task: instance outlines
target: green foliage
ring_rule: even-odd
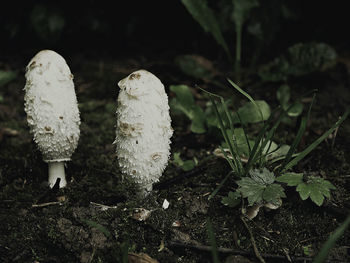
[[[184,5],[188,11],[193,17],[201,26],[205,31],[211,33],[214,38],[219,45],[222,46],[228,57],[231,59],[231,55],[227,44],[222,34],[221,29],[212,9],[208,5],[207,0],[181,0]]]
[[[182,72],[189,76],[193,77],[197,79],[209,79],[212,77],[212,73],[213,69],[210,61],[208,61],[204,58],[199,56],[191,55],[180,55],[182,56],[177,56],[175,60],[175,63],[179,68]]]
[[[231,207],[231,208],[237,206],[241,201],[241,194],[237,191],[234,192],[230,191],[226,197],[223,197],[221,202],[223,205]]]
[[[5,85],[15,79],[17,75],[16,72],[12,71],[6,71],[0,70],[0,87],[4,86]]]
[[[175,154],[174,152],[174,159],[173,161],[175,165],[179,167],[185,171],[189,171],[193,169],[196,165],[197,164],[196,159],[194,160],[187,160],[183,161],[180,156],[180,152],[176,152]]]
[[[300,43],[292,46],[288,49],[286,54],[278,57],[269,63],[264,66],[259,70],[259,74],[262,79],[266,81],[271,81],[275,82],[280,81],[284,81],[293,76],[301,76],[305,75],[322,70],[333,63],[337,57],[336,51],[330,46],[324,43]]]
[[[188,86],[184,85],[174,85],[170,86],[170,90],[176,94],[176,98],[172,99],[170,102],[170,106],[174,113],[183,113],[192,121],[191,126],[191,131],[195,133],[204,133],[206,130],[206,122],[204,113],[201,107],[195,104],[193,96],[189,90]]]
[[[276,181],[285,183],[289,186],[296,186],[296,190],[299,194],[302,200],[305,200],[310,197],[310,198],[316,205],[321,206],[323,203],[325,197],[330,198],[330,190],[336,189],[334,185],[333,185],[328,181],[322,178],[311,176],[310,175],[306,181],[304,181],[302,173],[286,173],[276,178]]]
[[[328,239],[324,244],[322,247],[320,252],[316,257],[313,262],[314,263],[321,263],[325,262],[328,256],[329,251],[333,248],[336,243],[336,242],[343,234],[350,224],[350,216],[348,216],[341,226],[339,226],[336,230]]]
[[[304,150],[299,153],[295,153],[298,145],[304,133],[306,126],[315,97],[314,95],[307,114],[307,117],[303,117],[297,134],[291,146],[284,145],[278,146],[271,140],[282,119],[289,111],[291,106],[281,112],[276,120],[272,117],[276,114],[270,114],[270,116],[260,129],[254,141],[250,140],[244,130],[244,125],[240,128],[236,128],[232,125],[234,123],[223,98],[207,91],[203,90],[209,95],[217,118],[220,129],[225,141],[224,147],[229,148],[227,153],[222,146],[220,148],[222,153],[229,164],[235,177],[240,179],[236,182],[239,186],[237,190],[243,197],[248,199],[248,204],[261,203],[268,202],[278,204],[280,199],[285,197],[284,190],[280,183],[286,183],[290,186],[296,186],[296,190],[299,194],[303,201],[309,198],[316,204],[320,206],[323,202],[325,197],[330,197],[330,190],[336,189],[330,182],[321,178],[310,176],[307,180],[303,181],[303,175],[295,173],[286,173],[289,170],[314,149],[345,120],[350,112],[349,108],[340,119],[327,131]],[[223,200],[223,204],[234,206],[237,198],[237,196],[232,193]],[[288,103],[289,97],[287,90],[281,90],[279,96],[282,103]],[[232,86],[249,99],[254,106],[258,105],[250,96],[235,84]],[[275,165],[274,171],[281,175],[275,180],[274,173],[270,172],[266,167],[272,167]],[[249,156],[247,162],[244,164],[241,158],[242,154]],[[209,198],[211,198],[217,193],[218,189],[222,187],[222,182]],[[276,165],[277,161],[282,161],[282,164]],[[219,106],[225,110],[219,112]]]
[[[202,133],[207,132],[209,128],[220,128],[220,126],[211,102],[208,104],[206,109],[204,110],[198,105],[196,104],[193,96],[188,86],[184,85],[170,85],[170,89],[177,96],[170,101],[170,107],[173,114],[185,114],[190,121],[191,119],[191,131],[195,133]],[[254,101],[247,103],[238,109],[236,114],[230,111],[228,113],[233,123],[256,123],[267,119],[271,113],[269,105],[264,101]],[[231,103],[230,101],[225,101],[217,107],[221,115],[225,112],[225,108],[229,107]],[[228,117],[225,117],[223,121],[226,126],[229,122]],[[241,121],[237,116],[237,114],[241,116]]]
[[[262,121],[266,121],[269,117],[271,113],[270,107],[265,100],[256,100],[255,103],[249,102],[248,102],[237,110],[237,115],[236,114],[232,122],[237,123],[245,124],[250,123],[257,123]],[[237,116],[238,115],[240,116],[240,120]]]
[[[277,99],[284,110],[287,111],[288,116],[291,117],[296,117],[300,115],[302,113],[303,109],[303,104],[299,101],[295,102],[291,105],[289,101],[291,96],[290,93],[290,88],[288,85],[284,84],[279,87],[276,93],[277,97]]]
[[[241,193],[243,197],[248,199],[249,207],[257,203],[270,202],[268,203],[278,204],[280,199],[286,197],[283,189],[281,185],[274,183],[275,179],[273,172],[271,172],[266,168],[261,169],[252,169],[249,173],[249,177],[243,177],[241,180],[237,181],[238,186],[237,192]]]

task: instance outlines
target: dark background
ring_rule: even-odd
[[[33,52],[45,48],[54,49],[59,52],[68,53],[86,52],[117,57],[134,54],[197,53],[217,58],[224,55],[211,36],[203,31],[202,29],[187,11],[183,4],[179,0],[153,1],[42,1],[15,1],[3,2],[0,11],[0,57],[5,57],[24,52]],[[265,10],[265,20],[271,19],[272,27],[278,27],[273,33],[273,41],[267,40],[265,56],[270,58],[290,45],[302,41],[321,41],[335,46],[336,49],[346,50],[349,45],[349,37],[348,28],[350,24],[348,10],[345,5],[347,1],[320,1],[264,0],[259,3]],[[293,18],[273,21],[274,17],[268,13],[279,12],[274,10],[282,1],[293,14]],[[253,41],[244,29],[243,42],[243,52],[249,53]],[[234,51],[234,28],[224,31],[225,38]],[[48,19],[53,17],[54,24],[63,23],[59,29],[48,30]],[[217,1],[209,1],[212,8],[218,10]],[[254,11],[251,19],[254,19]]]

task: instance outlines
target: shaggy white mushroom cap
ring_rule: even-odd
[[[132,73],[118,83],[120,90],[118,97],[117,119],[116,140],[115,139],[117,158],[122,172],[132,177],[140,185],[148,190],[151,184],[158,181],[166,166],[170,155],[170,138],[173,133],[169,111],[168,98],[165,92],[164,86],[156,76],[145,70],[140,70]]]
[[[72,154],[76,148],[78,143],[80,132],[79,128],[80,120],[73,80],[73,76],[64,58],[55,52],[50,50],[43,50],[36,54],[29,63],[26,68],[25,101],[25,111],[27,114],[27,119],[30,130],[43,156],[45,162],[58,162],[70,160]]]

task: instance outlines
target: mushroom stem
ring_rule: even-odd
[[[51,189],[54,186],[58,178],[60,178],[60,181],[59,188],[61,188],[65,187],[67,183],[66,180],[65,174],[64,163],[63,161],[59,162],[49,162],[48,165],[48,170],[49,174],[48,179],[48,183]]]

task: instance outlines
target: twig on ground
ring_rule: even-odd
[[[208,253],[212,251],[212,247],[210,246],[203,245],[199,244],[193,244],[192,242],[188,243],[184,243],[176,241],[169,241],[167,244],[168,247],[174,247],[190,249],[208,252]],[[256,255],[251,252],[238,249],[235,249],[218,247],[217,250],[219,253],[226,254],[240,255],[243,256],[252,257]],[[283,255],[268,254],[264,253],[260,255],[267,259],[280,260],[282,261],[280,262],[285,262],[287,256]],[[296,256],[289,256],[290,260],[294,262],[313,262],[313,257]],[[327,263],[350,263],[349,261],[329,260],[328,260],[324,262]]]
[[[248,231],[250,235],[251,242],[254,250],[254,252],[256,256],[259,260],[261,263],[265,263],[265,261],[261,255],[256,245],[256,244],[253,234],[244,217],[242,216],[240,217],[243,223]]]
[[[44,207],[52,205],[60,205],[63,203],[61,202],[55,201],[57,202],[50,202],[38,204],[33,204],[32,206],[33,208],[40,207]]]

